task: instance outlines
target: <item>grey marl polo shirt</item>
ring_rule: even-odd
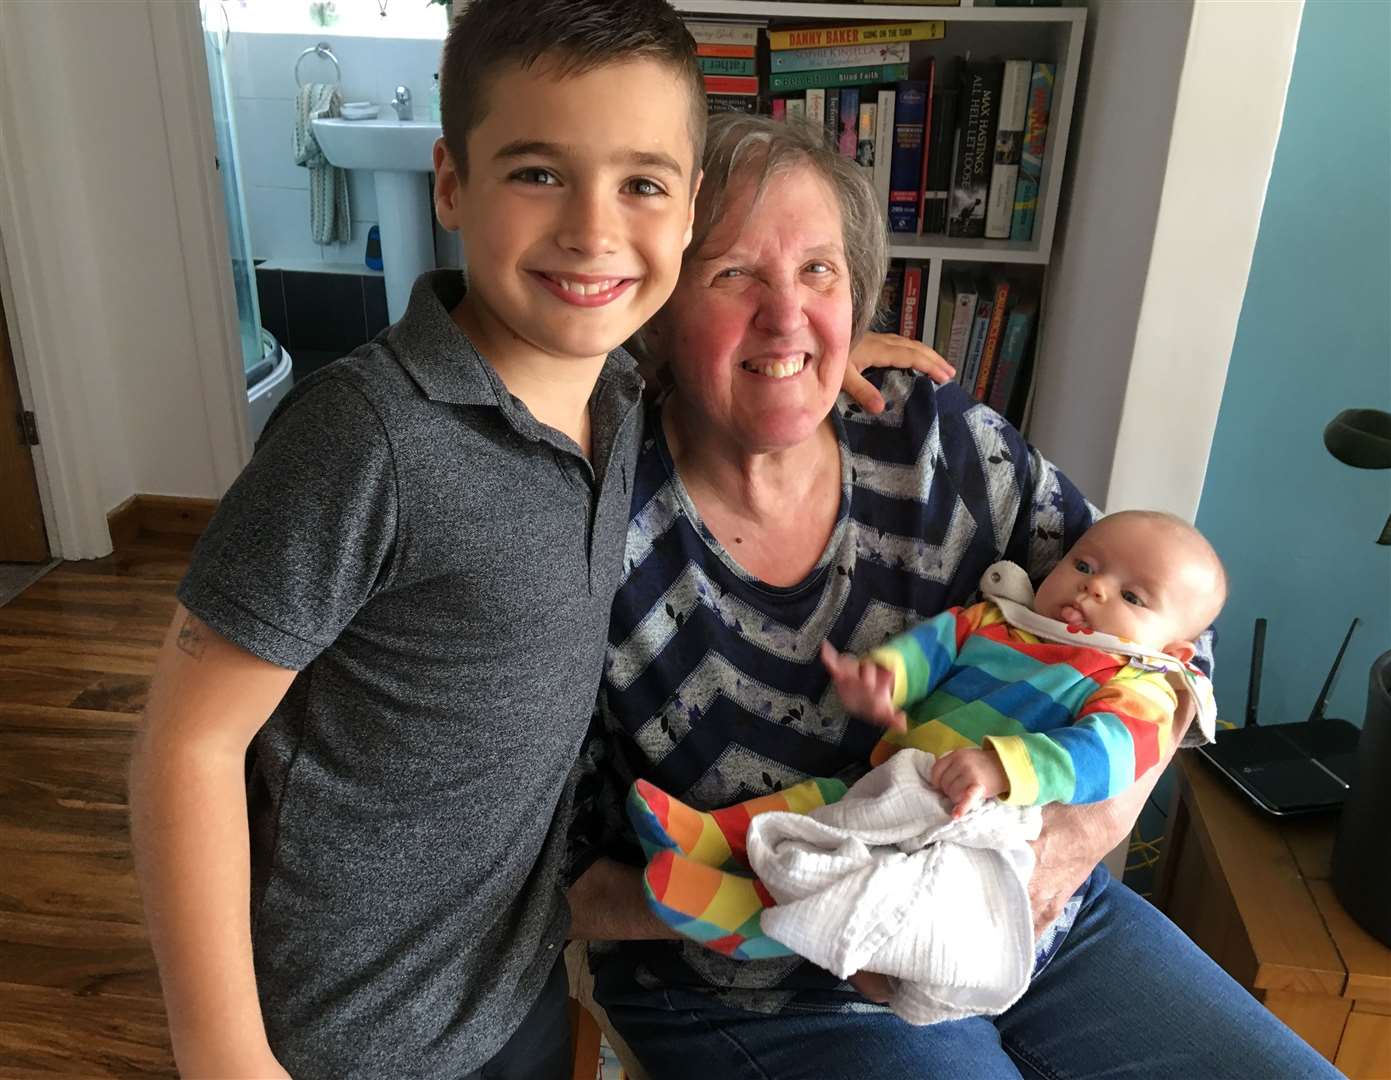
[[[298,673],[285,698],[251,744],[247,766],[252,855],[252,921],[258,987],[272,1048],[295,1077],[460,1077],[492,1057],[533,1003],[560,953],[569,920],[562,892],[567,780],[595,704],[611,603],[618,582],[640,426],[640,378],[622,350],[609,356],[590,401],[594,469],[569,439],[537,422],[448,317],[465,289],[458,271],[435,271],[417,281],[405,317],[374,341],[298,384],[271,420],[253,459],[224,498],[178,593],[186,607],[233,643]]]

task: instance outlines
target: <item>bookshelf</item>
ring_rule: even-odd
[[[854,25],[877,21],[890,22],[942,21],[946,27],[943,39],[911,43],[909,75],[918,79],[930,56],[941,62],[965,54],[981,58],[1025,57],[1058,65],[1039,191],[1037,221],[1031,241],[972,239],[935,235],[890,234],[891,257],[924,263],[921,304],[928,314],[936,312],[945,271],[972,270],[988,265],[1035,268],[1041,289],[1052,251],[1088,11],[1082,7],[1002,7],[962,0],[960,6],[796,2],[792,0],[672,0],[678,11],[690,17],[727,17],[766,20],[769,29],[818,23]]]

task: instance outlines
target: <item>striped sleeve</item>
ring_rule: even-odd
[[[915,626],[871,652],[867,658],[894,673],[893,704],[897,709],[920,702],[932,692],[955,662],[962,642],[978,626],[987,604],[978,604],[968,609],[952,608]]]
[[[1037,805],[1051,802],[1077,804],[1105,801],[1127,788],[1166,754],[1178,698],[1162,672],[1146,672],[1129,665],[1087,699],[1071,727],[1048,732],[986,737],[986,742],[997,751],[1011,785],[1005,802],[1016,805]]]

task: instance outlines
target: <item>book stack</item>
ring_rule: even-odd
[[[696,43],[698,58],[705,84],[709,112],[759,112],[760,86],[757,65],[757,54],[760,30],[764,23],[752,21],[702,21],[686,20],[686,26]]]

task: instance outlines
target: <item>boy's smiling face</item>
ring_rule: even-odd
[[[676,71],[650,59],[608,64],[579,74],[559,74],[544,58],[532,67],[505,69],[488,80],[488,106],[482,122],[468,135],[466,176],[460,177],[442,141],[436,146],[436,210],[443,225],[460,231],[470,275],[464,318],[480,349],[495,363],[529,352],[561,360],[600,360],[649,319],[669,297],[679,276],[682,251],[690,239],[696,164],[689,127],[690,93]]]

